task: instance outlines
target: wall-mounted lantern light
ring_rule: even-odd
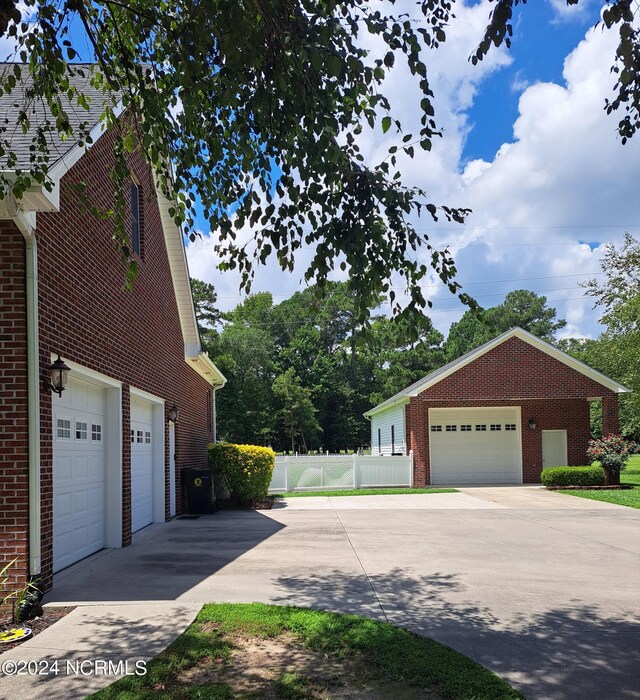
[[[67,378],[70,369],[58,355],[57,359],[50,365],[47,368],[51,376],[45,380],[45,388],[61,396],[66,386]]]
[[[528,424],[529,428],[533,430],[536,429],[537,425],[535,418],[530,418]]]
[[[173,423],[177,423],[179,415],[178,407],[174,404],[169,408],[168,413],[168,420]]]

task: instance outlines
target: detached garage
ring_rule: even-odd
[[[584,465],[590,433],[590,401],[601,401],[603,433],[618,433],[618,395],[628,389],[520,328],[514,328],[433,372],[366,413],[371,423],[372,454],[390,454],[392,441],[390,425],[402,441],[402,449],[414,453],[414,485],[539,483],[542,469],[548,466]]]

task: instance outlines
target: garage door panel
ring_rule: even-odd
[[[54,460],[54,481],[59,486],[69,485],[72,481],[72,460],[70,456],[68,456],[57,454]]]
[[[104,453],[103,440],[92,440],[92,425],[104,425],[104,391],[98,386],[69,377],[68,388],[61,397],[53,397],[53,421],[54,435],[53,458],[53,521],[54,573],[59,570],[101,549],[104,545]]]
[[[431,477],[432,484],[495,483],[522,483],[519,422],[519,410],[515,408],[479,408],[475,409],[429,409],[429,425]]]
[[[88,495],[88,490],[85,488],[77,488],[72,491],[72,512],[80,517],[86,514],[89,510]]]
[[[75,484],[87,482],[89,476],[88,461],[88,456],[83,454],[74,457],[72,464],[72,471],[73,473],[72,480]]]
[[[54,500],[54,512],[56,515],[57,521],[61,521],[65,518],[67,518],[72,514],[71,499],[71,493],[57,493]]]
[[[153,428],[152,423],[153,407],[150,402],[134,398],[131,405],[131,505],[132,533],[154,522],[153,521]]]

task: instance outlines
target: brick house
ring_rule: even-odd
[[[138,275],[130,291],[124,290],[125,272],[112,240],[113,222],[97,219],[78,205],[72,185],[85,181],[93,203],[108,209],[113,204],[114,186],[109,176],[114,163],[113,134],[99,125],[100,99],[85,83],[84,90],[94,98],[91,109],[76,118],[93,120],[93,145],[88,148],[52,140],[51,151],[60,155],[50,168],[53,191],[35,185],[18,201],[8,197],[0,203],[0,565],[18,557],[13,573],[19,582],[30,576],[49,588],[55,572],[102,548],[128,546],[137,531],[151,523],[163,522],[185,510],[180,473],[185,467],[206,467],[207,445],[215,436],[215,392],[226,380],[201,349],[191,292],[182,234],[169,215],[170,202],[156,189],[153,174],[140,155],[130,157],[131,199],[128,205],[133,253],[138,262]],[[70,369],[66,387],[60,396],[48,388],[49,366],[59,355]],[[29,139],[17,130],[12,146],[18,157],[18,167],[29,168]],[[11,116],[16,94],[0,97],[0,120]],[[173,420],[172,406],[179,410],[178,420]]]
[[[602,400],[602,434],[618,433],[618,395],[628,389],[524,330],[514,328],[447,364],[365,413],[371,422],[372,454],[402,454],[412,451],[414,456],[414,485],[418,487],[430,484],[539,483],[542,469],[547,466],[584,465],[590,433],[590,401]]]

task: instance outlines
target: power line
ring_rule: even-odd
[[[601,271],[596,272],[574,273],[570,274],[524,278],[518,278],[498,280],[487,280],[468,282],[458,281],[463,287],[467,286],[485,284],[490,284],[511,283],[540,280],[558,279],[576,277],[586,277],[599,276],[607,274]],[[289,298],[293,294],[288,295],[284,294],[274,294],[270,292],[263,291],[259,291],[249,294],[229,295],[217,296],[218,299],[247,299],[251,294],[270,293],[273,298]],[[423,285],[422,289],[427,289],[447,288],[443,282],[435,285]],[[390,289],[397,290],[403,290],[407,287],[395,286],[390,286]]]
[[[438,247],[446,247],[460,245],[464,248],[479,247],[564,247],[579,245],[591,245],[586,241],[571,241],[565,242],[531,243],[532,242],[520,243],[496,243],[492,242],[474,243],[465,244],[460,242],[445,242],[433,244]],[[213,242],[199,244],[199,249],[213,249],[217,244]],[[598,241],[598,247],[604,244],[619,244],[623,241],[616,240]],[[448,231],[454,229],[416,229],[417,232],[434,231]],[[458,233],[463,233],[463,230],[459,230]]]

